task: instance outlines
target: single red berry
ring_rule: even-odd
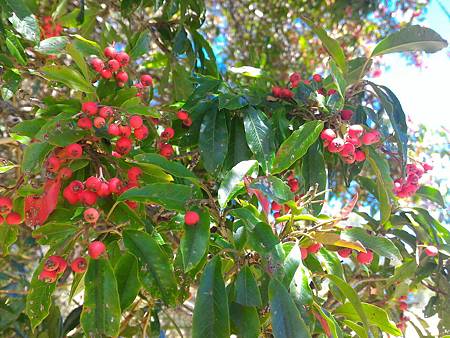
[[[104,63],[101,59],[97,58],[93,58],[91,61],[91,65],[93,69],[97,72],[100,72],[104,67]]]
[[[89,190],[85,190],[81,192],[80,197],[80,201],[82,204],[90,206],[95,204],[97,200],[97,194]]]
[[[439,251],[438,250],[435,246],[430,245],[425,248],[425,254],[428,256],[433,257],[437,255],[438,255]]]
[[[61,256],[53,255],[48,257],[44,264],[44,270],[49,271],[56,271],[61,263],[62,261],[61,262],[62,257]]]
[[[360,150],[356,150],[358,151],[355,151],[354,157],[356,162],[361,162],[365,161],[366,157],[365,153],[362,151]]]
[[[296,85],[294,86],[294,84],[298,84],[301,80],[301,75],[299,73],[295,72],[290,75],[289,80],[293,86],[293,87],[297,87],[296,86]]]
[[[92,176],[86,179],[85,184],[86,189],[91,190],[89,191],[97,192],[100,188],[102,182],[99,178]]]
[[[172,145],[164,143],[165,144],[161,144],[159,154],[169,159],[173,154],[174,153],[174,149],[173,149]]]
[[[117,54],[116,49],[115,51],[114,47],[110,46],[104,49],[104,54],[106,57],[110,59],[114,58]]]
[[[189,116],[188,118],[182,121],[182,123],[184,126],[189,127],[192,125],[192,120]]]
[[[301,259],[304,260],[306,259],[308,255],[308,252],[307,248],[302,248],[304,247],[300,248],[301,254]]]
[[[351,110],[345,109],[347,110],[342,110],[340,114],[341,115],[341,119],[345,121],[351,120],[351,119],[353,115],[353,111]]]
[[[347,142],[353,143],[352,144],[356,147],[354,148],[358,148],[362,146],[362,142],[361,142],[360,138],[353,138],[348,135],[346,135],[345,140]]]
[[[328,146],[327,150],[333,153],[336,153],[341,151],[345,143],[343,139],[338,137],[334,139],[333,139]]]
[[[102,182],[98,191],[97,190],[97,195],[100,197],[106,197],[110,195],[111,193],[109,188],[109,184],[105,182]]]
[[[357,259],[360,264],[369,264],[372,262],[373,258],[373,252],[369,250],[365,253],[363,252],[359,252],[357,255]]]
[[[321,82],[322,80],[322,76],[318,74],[314,74],[313,76],[313,80],[316,82]]]
[[[125,82],[117,81],[116,82],[116,83],[119,88],[123,88],[125,86]]]
[[[115,76],[116,80],[120,82],[124,83],[128,81],[128,75],[125,71],[122,71],[118,72]]]
[[[123,155],[127,154],[131,151],[132,147],[132,142],[129,138],[123,137],[116,142],[115,150],[120,154]]]
[[[63,167],[65,168],[61,168],[60,172],[59,170],[59,175],[58,175],[61,179],[65,180],[71,178],[73,174],[73,171],[68,167]]]
[[[273,96],[278,98],[282,97],[282,88],[278,86],[274,86],[273,88],[272,86],[272,94]]]
[[[55,282],[57,278],[57,274],[56,271],[50,271],[44,270],[39,274],[38,278],[39,280],[44,282],[47,283],[53,283]]]
[[[406,326],[405,322],[398,322],[397,324],[396,322],[396,327],[403,332],[404,331],[406,330]]]
[[[349,137],[354,138],[358,138],[363,134],[364,130],[362,126],[360,125],[351,125],[348,130],[348,133]]]
[[[399,301],[399,309],[402,311],[406,311],[408,308],[408,304],[405,302],[401,301],[400,303]]]
[[[297,179],[293,178],[288,180],[288,184],[290,188],[290,189],[292,192],[296,192],[299,188],[299,184]]]
[[[121,181],[119,178],[115,177],[113,178],[111,178],[108,183],[110,192],[112,193],[119,194],[121,191],[123,186]]]
[[[364,145],[370,145],[376,143],[380,141],[380,135],[378,131],[377,130],[373,130],[373,131],[367,133],[363,135],[361,140]]]
[[[80,198],[80,194],[78,193],[74,193],[69,185],[63,191],[63,197],[67,200],[69,204],[73,205],[79,202]]]
[[[186,225],[192,226],[198,223],[200,219],[200,217],[197,212],[193,211],[188,211],[185,213],[184,220]]]
[[[99,217],[99,212],[94,208],[89,208],[85,210],[83,214],[85,221],[89,223],[96,223]]]
[[[100,71],[101,78],[102,77],[104,79],[111,79],[113,75],[113,74],[109,69],[105,68]]]
[[[189,116],[189,115],[186,111],[182,110],[179,110],[176,115],[177,115],[177,118],[183,121],[187,119]]]
[[[113,72],[117,72],[115,71],[119,70],[120,66],[119,62],[117,60],[113,59],[112,59],[108,61],[107,65],[108,69],[109,69]]]
[[[161,133],[161,138],[165,140],[168,140],[173,138],[175,134],[174,128],[168,127]]]
[[[0,197],[0,214],[6,214],[10,213],[13,207],[13,203],[11,199],[7,197]]]
[[[99,258],[104,252],[106,248],[104,244],[100,241],[95,241],[91,243],[90,243],[88,247],[88,253],[91,258],[95,260]]]
[[[79,158],[82,156],[82,152],[83,152],[81,145],[74,143],[75,144],[71,144],[65,147],[65,152],[67,157],[72,158],[74,159]]]
[[[129,179],[129,180],[133,181],[137,181],[140,177],[142,173],[142,169],[138,167],[133,167],[128,170],[127,175]]]
[[[54,173],[56,173],[59,169],[61,165],[61,161],[55,156],[50,156],[47,161],[47,171]]]
[[[6,217],[6,223],[9,225],[17,225],[21,223],[22,223],[22,218],[20,214],[16,212],[10,212]]]
[[[119,52],[115,57],[115,59],[119,62],[122,67],[127,66],[130,60],[130,59],[129,55],[125,52]]]
[[[81,110],[85,113],[92,116],[97,114],[98,110],[98,107],[96,102],[91,102],[84,102],[82,105],[82,106]]]
[[[71,269],[76,273],[82,273],[86,271],[87,267],[87,263],[86,259],[82,257],[79,257],[72,261],[71,265]]]
[[[100,128],[104,127],[106,122],[104,118],[99,116],[98,116],[94,118],[94,123],[93,123],[96,128]]]
[[[63,257],[59,256],[54,256],[58,266],[56,270],[53,270],[58,274],[63,274],[66,269],[68,265],[66,260]]]
[[[108,133],[113,136],[119,136],[120,134],[120,129],[118,124],[110,124],[108,127]]]
[[[292,99],[294,96],[294,94],[290,89],[286,88],[282,88],[280,94],[282,98],[287,99]]]
[[[91,119],[87,117],[81,117],[77,122],[78,127],[82,129],[88,130],[91,129],[93,125]]]
[[[151,76],[147,74],[142,74],[140,78],[140,81],[143,86],[152,86],[153,84],[153,80]]]
[[[143,121],[141,117],[137,115],[135,115],[131,117],[129,121],[131,127],[135,129],[142,127],[143,123]]]
[[[119,125],[119,136],[125,137],[127,138],[131,136],[131,127],[128,125]]]
[[[107,106],[104,106],[100,108],[98,113],[100,117],[106,119],[113,115],[113,109],[111,107]]]
[[[333,95],[337,93],[337,90],[333,89],[329,89],[327,92],[328,97],[329,96]]]
[[[134,134],[135,138],[139,140],[143,140],[147,138],[149,133],[148,130],[148,129],[144,124],[143,126],[134,130]]]
[[[327,128],[329,129],[324,129],[321,133],[320,138],[321,136],[321,139],[329,142],[333,141],[336,137],[336,132],[335,134],[334,130]]]
[[[132,209],[136,209],[138,207],[138,203],[136,201],[132,201],[128,200],[124,202]]]
[[[349,142],[345,142],[343,147],[342,148],[340,152],[340,155],[344,157],[354,156],[356,150],[354,145],[353,144]]]
[[[338,255],[343,258],[346,258],[350,256],[352,252],[352,249],[348,248],[346,248],[338,250]]]
[[[318,252],[322,246],[322,244],[320,243],[315,243],[307,247],[307,250],[309,254],[314,254]]]
[[[275,219],[278,218],[282,216],[280,211],[276,211],[278,212],[274,212],[273,216]]]
[[[274,211],[280,211],[281,209],[281,205],[274,201],[272,201],[271,205],[271,209]]]

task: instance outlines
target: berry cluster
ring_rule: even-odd
[[[367,265],[371,263],[373,259],[373,252],[369,250],[366,251],[368,252],[358,252],[356,257],[358,262],[363,265]],[[345,248],[338,250],[338,255],[342,258],[347,258],[352,254],[353,250],[349,248]]]
[[[160,154],[168,159],[173,155],[174,151],[174,150],[171,144],[167,143],[168,141],[174,137],[175,133],[174,129],[170,127],[166,127],[160,136],[160,140],[161,140],[158,144],[159,152]]]
[[[410,319],[409,317],[404,315],[404,310],[405,312],[408,308],[408,303],[406,302],[407,298],[407,296],[405,295],[398,297],[398,305],[399,309],[401,312],[400,317],[400,321],[396,324],[397,328],[401,330],[401,331],[405,331],[406,327],[406,321],[407,323]]]
[[[101,59],[97,57],[93,58],[90,63],[93,69],[104,79],[110,79],[114,76],[116,82],[119,87],[123,87],[128,80],[128,73],[122,69],[129,64],[130,60],[130,56],[125,52],[120,52],[116,51],[114,47],[110,46],[104,49],[104,55],[108,60],[105,62]]]
[[[334,130],[329,128],[323,130],[320,137],[324,141],[324,145],[330,153],[339,153],[345,163],[350,164],[357,162],[363,162],[366,157],[365,153],[359,149],[362,145],[371,145],[380,141],[380,133],[376,130],[372,130],[366,133],[361,125],[350,125],[344,138],[339,137]]]
[[[60,24],[56,23],[54,23],[52,17],[50,16],[44,16],[42,22],[42,26],[41,24],[43,39],[46,39],[52,37],[60,36],[63,29],[63,28]]]
[[[100,106],[95,102],[84,102],[82,105],[82,112],[77,122],[78,127],[85,130],[89,130],[94,127],[98,129],[106,127],[108,134],[112,136],[113,138],[118,137],[115,143],[115,150],[112,154],[116,157],[120,157],[123,155],[127,154],[132,150],[133,142],[130,137],[131,137],[132,133],[135,139],[140,141],[146,139],[149,133],[148,129],[141,117],[137,115],[131,116],[129,119],[125,116],[115,111],[112,107],[106,106]]]
[[[406,179],[402,178],[396,179],[394,182],[394,191],[395,195],[401,198],[405,198],[414,195],[419,188],[419,180],[423,174],[429,171],[434,167],[426,163],[416,163],[414,164],[408,164],[406,167],[407,176]]]
[[[0,195],[0,224],[2,224],[5,220],[8,225],[16,225],[21,223],[22,222],[22,218],[20,214],[16,212],[13,211],[13,203],[11,199],[7,197],[1,197]]]

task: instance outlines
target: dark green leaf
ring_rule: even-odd
[[[80,70],[86,80],[90,81],[90,72],[87,64],[84,57],[83,53],[77,48],[77,44],[73,43],[71,43],[66,46],[66,50],[69,55],[70,55],[77,66]]]
[[[24,51],[24,47],[16,36],[8,32],[6,40],[6,46],[11,55],[16,58],[16,59],[20,64],[24,66],[27,65],[27,59]]]
[[[217,110],[210,110],[204,117],[200,128],[199,145],[200,151],[205,168],[210,172],[216,172],[222,165],[228,150],[228,143],[229,139],[228,134],[226,119],[224,112]]]
[[[44,160],[47,155],[54,147],[47,143],[32,143],[25,148],[23,156],[22,166],[22,170],[27,173],[35,172],[39,170]]]
[[[37,239],[38,242],[42,245],[47,245],[56,243],[69,237],[75,234],[79,227],[73,225],[69,223],[48,222],[43,226],[36,228],[33,232],[33,237]]]
[[[256,280],[248,266],[244,266],[240,271],[236,279],[235,285],[236,293],[236,297],[235,302],[242,305],[247,306],[251,306],[262,307],[262,302],[260,292]]]
[[[148,153],[144,154],[140,154],[134,157],[136,161],[150,164],[158,166],[168,173],[172,175],[177,177],[198,180],[194,173],[185,167],[185,166],[178,162],[169,160],[162,156],[158,154],[152,153]]]
[[[317,191],[320,192],[326,190],[327,176],[324,158],[319,142],[317,142],[308,149],[307,153],[303,156],[301,170],[303,179],[305,183],[305,192],[307,192],[310,188],[314,188],[317,184]],[[311,205],[311,207],[315,214],[319,214],[322,208],[322,203],[315,203]],[[324,197],[316,197],[315,200],[318,200]]]
[[[17,240],[18,231],[18,227],[16,226],[12,226],[5,223],[6,224],[0,224],[0,256],[4,256],[8,255],[9,251],[9,247]]]
[[[262,254],[270,252],[279,242],[278,238],[273,232],[271,226],[264,222],[260,222],[253,224],[244,219],[247,231],[249,235],[248,238],[248,242],[252,249]]]
[[[137,295],[139,291],[141,286],[138,277],[138,264],[137,260],[134,256],[129,253],[124,253],[119,259],[116,264],[114,268],[114,272],[117,282],[117,286],[120,302],[120,307],[122,312],[130,306],[133,302]]]
[[[394,283],[396,282],[408,280],[415,273],[417,269],[417,263],[412,258],[411,260],[407,260],[403,261],[403,264],[396,267],[393,275],[388,279],[386,283],[386,287],[388,287]]]
[[[138,33],[139,35],[136,42],[133,44],[132,48],[129,53],[130,57],[134,60],[140,57],[144,54],[148,52],[149,52],[150,42],[150,34],[148,30],[145,30]]]
[[[258,338],[260,335],[260,322],[257,310],[255,307],[251,307],[243,306],[239,304],[232,302],[230,305],[230,317],[232,322],[232,326],[238,337],[247,338]]]
[[[46,122],[46,120],[41,118],[35,118],[37,119],[23,121],[16,125],[10,130],[14,133],[15,133],[32,138],[34,137],[41,128]]]

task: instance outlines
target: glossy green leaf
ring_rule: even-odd
[[[121,313],[119,297],[116,280],[113,269],[108,259],[101,258],[96,260],[91,259],[84,279],[85,288],[83,309],[80,320],[84,333],[88,336],[117,336],[119,332]]]
[[[150,34],[148,30],[144,30],[140,32],[136,41],[132,46],[132,48],[129,52],[129,54],[132,59],[136,59],[140,57],[144,54],[149,52],[150,42]]]
[[[242,305],[247,306],[251,306],[262,307],[262,302],[260,292],[255,278],[249,267],[246,264],[240,271],[237,276],[235,283],[235,287],[236,295],[235,302]]]
[[[258,338],[260,335],[260,322],[257,309],[255,307],[251,307],[245,306],[232,302],[230,305],[230,314],[231,324],[233,329],[239,337],[246,338]]]
[[[199,222],[192,226],[184,224],[184,233],[180,243],[180,248],[182,255],[184,268],[186,272],[196,267],[204,257],[208,249],[210,232],[210,216],[207,209],[202,209],[194,208],[194,210],[199,214],[200,218]]]
[[[136,105],[135,101],[139,101],[140,100],[135,100],[135,98],[131,98],[132,101],[127,101],[123,103],[126,105],[122,106],[130,114],[141,115],[154,117],[156,118],[160,117],[160,115],[158,111],[154,108],[149,106],[137,105]]]
[[[388,238],[371,235],[369,235],[365,229],[355,227],[344,231],[341,233],[341,237],[346,240],[353,241],[360,241],[366,248],[371,250],[380,255],[396,261],[402,261],[402,256],[397,247]]]
[[[119,259],[116,264],[114,268],[115,277],[117,281],[117,288],[119,296],[120,303],[120,307],[122,312],[126,309],[131,305],[138,294],[141,286],[138,277],[138,262],[136,258],[129,253],[124,253]]]
[[[276,154],[272,168],[272,173],[279,173],[289,168],[294,163],[305,155],[308,149],[316,140],[319,137],[320,133],[323,129],[323,121],[308,121],[290,135],[281,145]]]
[[[44,225],[37,228],[33,231],[33,237],[37,239],[38,242],[42,245],[47,245],[58,242],[67,238],[75,234],[79,228],[76,226],[66,222],[49,222]]]
[[[46,122],[46,120],[41,118],[38,118],[30,120],[25,120],[14,126],[11,130],[14,134],[15,133],[33,138],[36,134]]]
[[[17,240],[17,238],[19,230],[17,226],[5,224],[0,224],[0,257],[8,255],[10,246]]]
[[[233,94],[226,93],[223,93],[219,94],[219,109],[237,110],[242,108],[246,106],[248,103],[242,96]]]
[[[148,233],[134,230],[124,230],[123,236],[125,247],[138,259],[139,265],[139,275],[143,287],[154,296],[160,296],[166,304],[170,304],[174,303],[177,292],[177,286],[172,264],[166,254],[152,237]]]
[[[285,273],[283,280],[283,284],[287,287],[294,302],[299,306],[311,305],[313,299],[313,295],[309,285],[310,279],[308,270],[304,266],[302,261],[300,247],[296,242],[283,262],[283,269]]]
[[[8,34],[6,40],[5,39],[6,46],[11,55],[23,66],[27,65],[27,59],[24,51],[24,47],[16,36],[12,34]]]
[[[59,36],[55,37],[51,37],[41,41],[40,42],[34,49],[37,52],[45,55],[58,54],[62,52],[68,43],[68,41],[67,37]]]
[[[41,166],[43,162],[48,154],[54,147],[47,143],[42,143],[36,142],[38,143],[33,143],[27,146],[24,151],[22,163],[22,170],[27,173],[37,172]]]
[[[319,142],[317,142],[311,146],[303,157],[302,161],[301,170],[302,176],[304,180],[305,192],[317,185],[317,191],[320,192],[326,189],[327,180],[327,176],[324,158]],[[310,206],[314,214],[319,214],[322,208],[322,203],[315,203]],[[323,198],[323,196],[319,196],[314,199],[316,201]]]
[[[273,157],[274,145],[273,140],[273,136],[269,120],[267,118],[262,111],[261,111],[251,106],[245,109],[244,122],[245,135],[247,140],[248,146],[263,169],[263,171],[267,172]]]
[[[257,161],[253,160],[249,160],[247,161],[243,161],[234,166],[225,176],[221,183],[220,187],[218,191],[218,201],[221,208],[224,208],[227,204],[235,195],[238,191],[244,187],[243,178],[246,176],[253,176],[257,173],[258,169],[258,165]]]
[[[283,204],[289,201],[294,199],[294,194],[286,183],[280,179],[274,176],[261,176],[254,180],[250,183],[250,188],[255,189],[262,191],[264,195],[270,199],[275,201],[280,204]]]
[[[278,237],[274,234],[272,229],[270,225],[266,223],[262,222],[258,222],[255,224],[253,224],[244,219],[244,223],[246,226],[246,230],[248,233],[248,242],[251,248],[256,251],[260,253],[267,253],[273,249],[279,242]]]
[[[336,87],[339,93],[342,98],[345,98],[347,84],[344,75],[343,71],[339,68],[338,67],[335,62],[331,60],[330,62],[331,74],[332,77],[336,85]]]
[[[94,93],[95,89],[79,72],[74,69],[65,66],[49,65],[41,68],[44,77],[49,80],[59,82],[64,84],[70,88],[86,93]]]
[[[223,111],[215,110],[211,110],[205,115],[201,124],[200,130],[199,145],[200,151],[205,168],[210,172],[214,173],[221,167],[225,159],[228,149],[228,141],[229,139],[226,118]]]
[[[430,186],[422,185],[416,192],[416,194],[427,199],[436,203],[442,207],[443,208],[445,208],[445,202],[443,197],[438,189]]]
[[[169,160],[162,156],[158,154],[154,153],[145,153],[147,154],[141,154],[137,155],[134,159],[139,162],[144,163],[155,165],[161,167],[165,171],[174,176],[182,178],[193,179],[198,180],[194,173],[185,167],[185,166],[178,162]]]
[[[300,314],[295,304],[287,290],[276,278],[270,279],[269,288],[269,300],[271,311],[272,332],[275,338],[311,338],[311,335]]]
[[[342,322],[355,332],[358,336],[359,337],[364,338],[368,338],[368,333],[365,328],[358,324],[354,322],[347,320],[345,320]]]
[[[228,299],[224,281],[222,275],[222,264],[219,256],[215,256],[206,266],[201,277],[197,293],[193,317],[192,334],[192,338],[230,338],[230,325],[228,303]]]
[[[40,29],[39,24],[36,18],[32,13],[23,0],[5,0],[6,4],[10,8],[13,13],[8,19],[11,23],[16,31],[21,34],[23,38],[34,43],[38,43],[40,39]]]
[[[158,204],[168,209],[172,210],[183,211],[188,200],[192,198],[192,189],[185,185],[170,183],[153,183],[139,188],[135,188],[128,190],[119,196],[118,200],[121,201],[131,200],[141,202]]]
[[[448,43],[437,33],[434,30],[416,25],[408,26],[388,36],[377,44],[371,54],[372,57],[390,53],[412,51],[424,51],[428,53],[433,53],[447,47]]]
[[[413,276],[416,271],[418,266],[416,262],[413,258],[409,260],[404,260],[402,264],[396,267],[394,273],[391,277],[389,277],[386,283],[386,287],[388,287],[393,284],[400,281],[404,281],[407,280]]]
[[[76,44],[72,43],[68,43],[66,47],[67,52],[72,58],[75,63],[80,70],[86,80],[90,81],[90,72],[86,61],[84,57],[82,52],[78,49]]]

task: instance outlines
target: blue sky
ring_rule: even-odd
[[[450,77],[450,47],[433,54],[424,54],[422,69],[412,65],[408,65],[406,60],[399,54],[392,54],[384,56],[382,61],[390,68],[383,72],[381,76],[373,80],[374,82],[385,85],[391,89],[397,96],[402,104],[405,113],[416,123],[422,123],[430,127],[437,128],[443,126],[450,127],[450,108],[448,101],[450,94],[449,75]],[[431,1],[426,13],[422,16],[426,19],[414,23],[434,29],[437,32],[446,40],[450,42],[450,21],[436,0]],[[450,12],[450,0],[440,0],[442,5],[445,5]]]

